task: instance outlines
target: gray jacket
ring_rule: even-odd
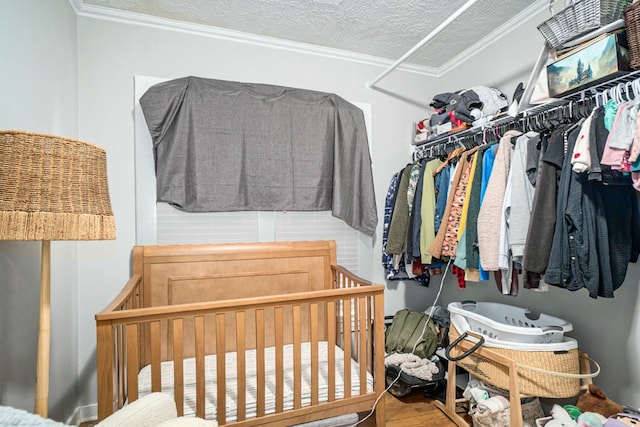
[[[518,208],[509,210],[509,241],[512,257],[520,262],[524,254],[524,250],[529,224],[535,189],[526,172],[528,160],[527,155],[535,155],[535,150],[528,149],[531,145],[536,146],[539,140],[539,135],[534,132],[529,132],[517,138],[511,164],[512,172],[511,205]]]

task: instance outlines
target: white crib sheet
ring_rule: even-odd
[[[226,353],[226,413],[228,422],[236,420],[237,401],[238,395],[236,369],[236,352]],[[246,418],[254,418],[257,413],[256,350],[246,350]],[[217,394],[216,379],[216,355],[205,356],[205,419],[215,419]],[[265,352],[266,384],[265,389],[265,414],[275,413],[275,347],[266,347]],[[184,415],[194,415],[196,408],[195,373],[195,358],[184,359]],[[293,345],[284,345],[284,410],[293,409]],[[301,347],[302,383],[302,406],[311,405],[311,356],[309,343],[303,343]],[[327,402],[327,354],[327,342],[318,342],[319,366],[319,402]],[[343,350],[338,345],[334,348],[336,364],[335,372],[336,390],[336,399],[344,398],[344,365]],[[161,363],[162,391],[173,396],[173,361],[169,361]],[[139,398],[151,392],[151,366],[145,366],[138,375],[139,389]],[[351,370],[352,396],[360,394],[359,367],[357,362],[351,359]],[[367,392],[373,392],[373,377],[367,373]]]

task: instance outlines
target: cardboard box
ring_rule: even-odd
[[[565,96],[595,85],[629,71],[630,54],[628,49],[625,32],[610,34],[575,51],[547,66],[547,75],[549,96],[554,97]]]

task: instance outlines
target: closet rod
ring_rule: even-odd
[[[388,74],[404,62],[434,37],[442,30],[445,28],[454,20],[475,3],[478,1],[476,0],[468,0],[464,5],[445,20],[435,29],[408,51],[406,53],[372,81],[367,83],[366,86],[370,89],[378,82]]]
[[[466,146],[465,142],[475,140],[477,136],[485,132],[493,133],[497,130],[503,133],[510,129],[519,128],[520,120],[511,116],[503,116],[491,122],[479,127],[474,127],[455,133],[444,135],[431,141],[413,147],[413,160],[423,159],[427,154],[432,152],[439,147],[445,147],[448,145],[459,145]]]

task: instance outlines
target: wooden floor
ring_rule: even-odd
[[[384,397],[386,426],[389,427],[451,427],[457,426],[446,415],[435,406],[433,398],[425,398],[421,390],[417,390],[406,396],[398,399],[387,392]],[[375,427],[375,416],[373,415],[357,427]]]
[[[425,397],[422,391],[416,390],[406,396],[398,399],[387,392],[379,404],[384,401],[385,409],[386,427],[455,427],[455,425],[447,416],[434,405],[434,399]],[[360,427],[375,427],[375,416],[373,415],[357,426]],[[81,427],[88,427],[93,426],[95,422],[81,423]],[[360,414],[362,419],[368,414],[364,413]]]

